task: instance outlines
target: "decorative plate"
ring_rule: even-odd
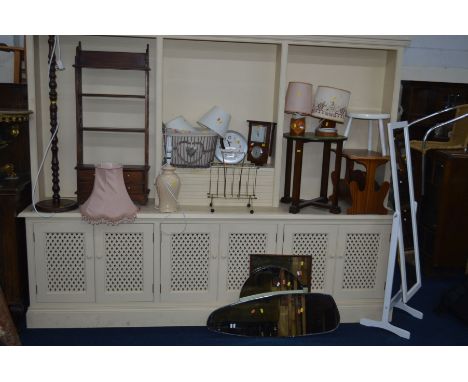
[[[219,139],[217,145],[215,152],[215,156],[221,163],[230,164],[237,164],[243,161],[246,155],[247,151],[247,142],[244,136],[238,132],[232,130],[228,130],[224,138]],[[222,149],[220,142],[223,139],[225,149]]]

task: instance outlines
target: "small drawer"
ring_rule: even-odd
[[[124,169],[123,174],[124,180],[126,184],[131,184],[144,183],[144,172],[139,170],[130,170]]]
[[[78,182],[94,182],[95,172],[95,170],[93,169],[77,169],[77,178]]]
[[[125,184],[126,186],[127,191],[129,194],[133,194],[144,193],[145,191],[145,185],[143,184],[130,184],[126,182]]]

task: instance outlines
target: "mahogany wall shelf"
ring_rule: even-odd
[[[135,133],[144,134],[144,165],[123,165],[124,180],[131,199],[140,204],[146,204],[148,200],[149,188],[148,190],[149,151],[148,147],[149,135],[149,51],[148,44],[145,53],[115,52],[109,51],[92,51],[82,50],[80,41],[76,49],[75,66],[76,117],[77,141],[77,196],[79,204],[84,203],[92,191],[94,180],[94,165],[85,164],[83,158],[83,138],[84,132],[114,133]],[[109,127],[83,126],[83,97],[99,98],[144,99],[144,128]],[[97,69],[130,70],[143,71],[145,76],[144,94],[130,94],[96,93],[83,92],[82,75],[82,68]]]

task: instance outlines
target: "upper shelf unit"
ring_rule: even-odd
[[[140,52],[149,43],[150,78],[149,119],[149,141],[150,179],[154,179],[159,172],[164,154],[163,149],[162,123],[182,114],[194,127],[198,119],[215,104],[233,115],[229,128],[248,136],[248,120],[272,121],[277,123],[276,140],[270,166],[262,169],[264,190],[263,205],[277,206],[283,186],[282,156],[284,151],[282,133],[289,128],[289,116],[284,114],[284,102],[288,81],[306,81],[316,85],[330,85],[351,90],[350,108],[385,109],[396,119],[397,115],[401,60],[404,47],[409,43],[409,38],[395,36],[127,36],[62,36],[62,61],[68,66],[74,59],[76,45],[81,39],[87,48],[102,51]],[[83,83],[82,97],[87,114],[84,127],[104,127],[108,126],[139,129],[143,122],[142,113],[138,108],[142,105],[139,78],[130,71],[123,76],[108,67],[105,69],[88,69],[87,83]],[[67,124],[74,124],[75,99],[73,70],[66,70],[58,74],[59,111],[61,124],[60,143],[61,191],[64,196],[72,196],[76,187],[73,175],[74,159],[70,154],[74,152],[76,145],[73,129],[67,128]],[[108,159],[128,164],[130,159],[140,159],[140,134],[103,134],[99,131],[88,131],[85,137],[84,155],[93,163]],[[40,84],[47,83],[47,37],[40,36],[29,42],[38,50],[37,61],[31,70],[39,73],[35,84],[40,90],[29,89],[33,103],[42,109],[36,112],[39,136],[37,145],[39,153],[33,152],[32,157],[40,156],[49,136],[47,89]],[[181,204],[200,204],[206,201],[205,171],[193,171],[188,181],[182,179]],[[304,197],[315,196],[318,185],[314,177],[321,169],[320,148],[312,150],[317,156],[304,171]],[[356,128],[348,144],[353,147],[367,147],[367,136]],[[314,128],[314,118],[307,118],[308,129]],[[50,169],[44,168],[44,180],[50,177]],[[191,182],[199,178],[199,188],[193,187]],[[44,197],[51,192],[46,188]]]
[[[139,166],[123,165],[123,173],[126,186],[132,200],[141,204],[146,204],[148,197],[149,142],[149,44],[144,53],[82,50],[81,40],[76,48],[75,63],[75,80],[77,147],[77,197],[80,204],[86,201],[92,191],[93,183],[94,165],[85,164],[83,157],[83,132],[118,133],[144,133],[144,164]],[[83,119],[83,97],[126,98],[136,98],[144,100],[144,124],[143,128],[107,127],[98,127],[84,126]],[[93,93],[83,92],[82,79],[84,68],[89,69],[105,69],[129,71],[144,71],[144,95],[108,93]]]
[[[267,44],[173,39],[165,38],[163,44],[163,66],[162,83],[163,105],[162,116],[164,122],[182,114],[192,125],[197,126],[196,121],[214,105],[218,105],[232,115],[229,129],[235,130],[247,137],[248,129],[247,120],[276,121],[278,85],[278,75],[277,70],[280,47],[278,44]]]

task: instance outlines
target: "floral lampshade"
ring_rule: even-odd
[[[228,129],[229,123],[230,123],[231,115],[218,106],[214,106],[197,121],[200,126],[207,128],[213,131],[223,138],[224,138]]]
[[[312,116],[319,118],[337,122],[344,123],[351,93],[349,91],[332,87],[322,86],[318,86],[314,99],[312,111]]]

